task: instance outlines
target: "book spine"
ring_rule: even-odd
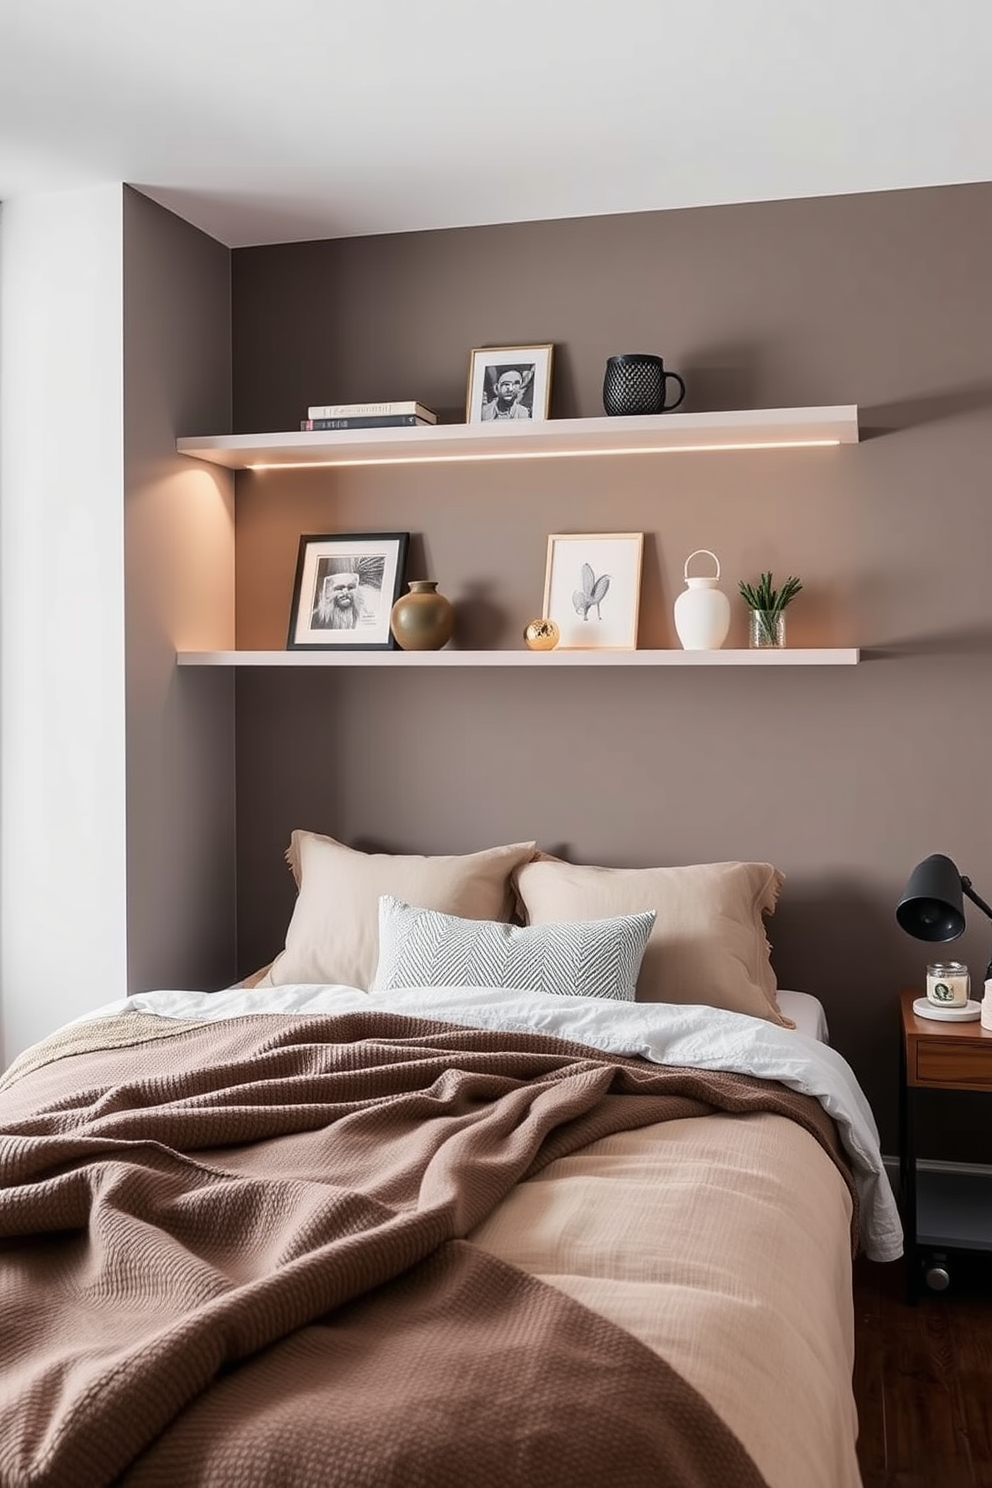
[[[433,411],[413,400],[406,401],[344,405],[313,405],[307,409],[307,419],[314,419],[414,415],[426,422],[437,422],[437,416]]]
[[[368,428],[401,427],[428,427],[428,423],[414,414],[313,418],[301,419],[300,428],[304,431],[324,431]]]

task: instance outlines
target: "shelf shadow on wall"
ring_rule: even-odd
[[[987,656],[992,650],[992,625],[987,624],[922,635],[896,638],[878,646],[863,647],[861,651],[862,660],[889,660],[909,658],[955,656]]]
[[[769,358],[761,357],[753,344],[717,345],[681,361],[666,362],[666,366],[681,373],[686,383],[686,398],[680,412],[716,412],[744,409],[752,406],[755,388],[767,381],[765,370]]]
[[[453,644],[456,649],[473,650],[496,649],[504,641],[510,621],[507,611],[492,598],[493,584],[483,580],[468,581],[454,597],[455,617]],[[519,627],[521,639],[527,621],[523,620]]]
[[[973,413],[992,409],[992,382],[982,382],[939,393],[882,404],[859,406],[859,438],[863,441]]]

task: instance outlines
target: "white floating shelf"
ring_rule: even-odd
[[[859,442],[857,405],[824,407],[611,417],[490,424],[462,424],[314,432],[292,432],[179,438],[176,445],[178,453],[235,470],[317,466],[373,465],[506,459],[523,459],[834,446]]]
[[[184,651],[176,655],[179,666],[250,667],[383,667],[402,669],[425,667],[543,667],[764,666],[855,665],[861,660],[858,648],[831,648],[807,649],[786,647],[781,649],[686,651],[673,649],[621,651],[583,650],[558,650],[542,653],[525,650],[357,651]]]

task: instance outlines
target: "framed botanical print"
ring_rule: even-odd
[[[543,616],[556,622],[560,632],[559,649],[591,649],[636,650],[643,546],[643,533],[550,534],[548,541]]]

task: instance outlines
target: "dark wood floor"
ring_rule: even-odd
[[[865,1488],[992,1488],[992,1291],[981,1283],[987,1276],[992,1258],[978,1279],[970,1277],[946,1293],[923,1295],[916,1306],[906,1305],[903,1263],[881,1266],[858,1260],[855,1271],[856,1359],[854,1383],[860,1421],[859,1454]]]

